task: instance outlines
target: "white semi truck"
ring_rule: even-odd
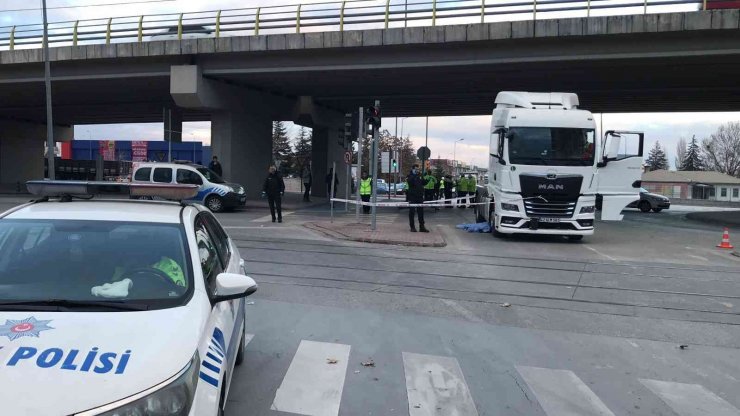
[[[485,202],[476,209],[479,220],[488,221],[495,237],[518,233],[563,235],[576,241],[593,234],[597,208],[601,208],[601,220],[621,220],[623,208],[638,198],[642,171],[644,134],[637,132],[621,132],[609,131],[597,138],[594,117],[589,111],[578,109],[579,102],[576,93],[560,93],[500,92],[496,98],[492,118],[490,136],[489,179],[487,184],[478,188],[478,202]]]

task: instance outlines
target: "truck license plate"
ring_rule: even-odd
[[[561,219],[557,218],[552,218],[542,217],[538,219],[540,222],[549,223],[559,223]]]

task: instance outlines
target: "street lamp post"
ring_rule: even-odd
[[[464,140],[464,138],[460,138],[454,142],[453,149],[453,175],[456,176],[457,176],[457,172],[456,155],[456,143]]]
[[[48,177],[51,181],[55,179],[55,143],[53,135],[52,99],[51,93],[50,64],[48,44],[48,32],[47,13],[46,0],[42,0],[43,30],[43,43],[44,73],[45,91],[46,95],[47,151],[47,161]]]

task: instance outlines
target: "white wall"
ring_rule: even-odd
[[[740,185],[715,185],[715,200],[720,201],[727,201],[740,202]],[[723,197],[722,192],[724,188],[725,194]]]

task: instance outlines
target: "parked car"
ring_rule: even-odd
[[[245,187],[239,184],[225,182],[219,175],[204,166],[194,164],[160,163],[143,162],[135,166],[132,182],[137,183],[152,183],[167,184],[171,183],[199,185],[199,192],[191,201],[196,201],[204,205],[214,212],[219,212],[245,205],[246,201]]]
[[[192,24],[184,24],[182,27],[182,39],[189,39],[206,38],[212,36],[215,32],[214,30],[202,25]],[[160,33],[150,36],[149,40],[178,40],[178,26],[172,26]]]
[[[657,194],[648,192],[645,188],[640,188],[640,199],[633,202],[626,207],[636,208],[645,213],[650,211],[657,212],[670,208],[670,201],[667,197]]]

